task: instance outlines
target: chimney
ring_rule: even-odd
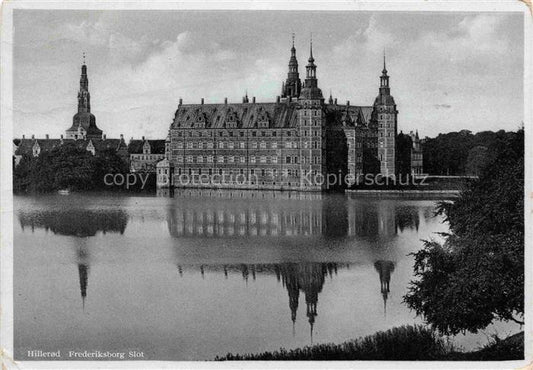
[[[48,141],[49,138],[49,134],[46,134],[45,137]]]
[[[31,137],[33,139],[35,139],[35,135],[33,133]]]
[[[204,98],[201,98],[201,103],[203,106],[204,102]]]
[[[227,105],[228,101],[227,97],[225,97],[224,100],[224,104]]]
[[[23,139],[25,139],[25,135],[23,133],[22,138]]]
[[[63,134],[60,135],[60,141],[62,145],[63,143]]]
[[[182,98],[179,98],[179,105],[180,107],[183,103],[183,102]]]
[[[145,136],[142,136],[142,141],[145,141]]]
[[[120,139],[123,140],[124,140],[124,138],[123,134],[120,134]]]
[[[347,100],[346,105],[349,106],[350,106],[350,102],[351,101]]]
[[[255,95],[252,99],[252,101],[255,105],[256,101],[256,99]]]
[[[334,104],[337,105],[337,98],[334,99]]]
[[[105,142],[106,138],[106,134],[103,134],[103,139]]]
[[[280,103],[280,96],[277,96],[276,101],[278,103]]]

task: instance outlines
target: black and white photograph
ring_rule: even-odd
[[[532,112],[531,107],[531,13],[526,2],[512,1],[448,4],[417,1],[410,3],[243,2],[229,3],[67,2],[63,3],[14,1],[2,5],[2,161],[1,174],[2,360],[4,369],[63,368],[228,368],[281,367],[520,368],[532,362],[531,289]]]

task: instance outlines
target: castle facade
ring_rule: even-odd
[[[392,176],[397,174],[396,144],[398,111],[394,99],[390,93],[389,78],[384,59],[378,95],[371,106],[354,106],[349,103],[339,104],[331,97],[326,101],[318,84],[315,61],[311,42],[305,79],[302,83],[299,74],[295,48],[293,41],[287,78],[282,85],[282,90],[275,102],[259,103],[245,96],[240,104],[224,102],[220,104],[205,104],[203,98],[200,104],[186,104],[180,99],[166,142],[165,159],[157,164],[157,187],[241,188],[286,190],[320,191],[332,188],[328,178],[335,177],[334,187],[346,187],[362,176],[369,174]],[[422,160],[417,151],[416,159],[412,162],[418,165]]]

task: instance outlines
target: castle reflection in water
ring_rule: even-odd
[[[319,193],[281,193],[203,190],[184,190],[174,194],[160,192],[158,196],[173,196],[168,202],[166,220],[171,238],[183,239],[200,237],[205,238],[251,238],[267,237],[288,238],[298,236],[337,238],[367,237],[390,239],[405,229],[418,229],[420,217],[429,217],[429,213],[417,207],[395,202],[376,202],[352,201],[345,196],[330,196]],[[180,264],[179,259],[176,264],[180,276],[186,271],[199,272],[203,277],[206,272],[223,274],[226,278],[230,274],[240,274],[244,280],[255,279],[258,274],[274,276],[288,294],[288,306],[294,329],[298,307],[304,305],[312,339],[313,326],[318,315],[317,304],[327,276],[334,277],[339,269],[349,267],[348,263],[324,262],[231,263]],[[71,210],[19,211],[18,218],[22,228],[43,228],[59,235],[74,236],[79,283],[83,309],[88,295],[88,286],[90,271],[91,251],[87,244],[87,239],[99,233],[125,233],[129,216],[123,209],[94,210],[80,208]],[[396,261],[377,259],[373,263],[378,276],[385,310],[390,288],[390,282]]]
[[[177,237],[219,237],[297,236],[354,237],[354,236],[391,237],[406,228],[413,228],[417,230],[420,222],[420,215],[417,207],[400,206],[395,202],[349,202],[344,195],[330,195],[319,193],[307,193],[204,190],[183,190],[172,193],[169,189],[160,189],[158,196],[172,196],[177,202],[168,209],[168,227],[171,235]],[[197,200],[206,198],[212,199],[208,206]]]

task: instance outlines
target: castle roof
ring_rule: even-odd
[[[300,106],[298,101],[291,102],[269,103],[211,104],[194,104],[180,105],[177,110],[171,128],[242,128],[264,128],[258,124],[268,122],[267,128],[297,128],[297,110]],[[358,121],[366,125],[370,122],[373,106],[359,106],[328,104],[325,107],[326,115],[331,123],[342,122],[342,118],[348,115],[351,127],[355,125]],[[235,126],[227,125],[235,122]]]
[[[354,127],[361,125],[367,126],[370,123],[373,109],[373,107],[369,106],[338,105],[336,104],[326,104],[326,118],[329,125],[342,124],[343,126]]]
[[[97,153],[109,149],[117,151],[120,147],[122,139],[86,139],[82,140],[66,139],[23,139],[16,139],[19,143],[15,152],[15,155],[33,155],[33,147],[37,142],[42,152],[49,151],[61,145],[72,145],[84,150],[86,150],[91,141]]]
[[[165,140],[130,140],[128,147],[128,152],[131,154],[143,154],[143,148],[146,141],[149,144],[151,149],[151,154],[165,154]]]
[[[171,128],[191,128],[201,126],[205,124],[204,128],[227,128],[229,123],[235,123],[236,128],[257,128],[259,122],[268,122],[268,128],[294,128],[297,124],[297,118],[296,111],[298,104],[295,102],[283,102],[279,103],[253,103],[231,104],[201,104],[181,105],[176,112]]]
[[[37,142],[42,152],[43,151],[49,151],[58,146],[61,145],[61,139],[27,139],[17,139],[19,143],[15,152],[15,155],[33,155],[33,147]]]

